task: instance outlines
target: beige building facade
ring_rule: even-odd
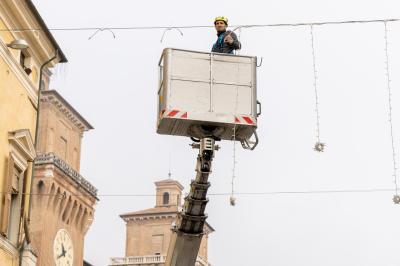
[[[82,266],[83,260],[84,238],[93,220],[94,212],[94,207],[97,201],[97,189],[79,174],[80,166],[81,142],[84,132],[93,128],[57,91],[51,90],[42,91],[40,108],[39,137],[32,190],[31,230],[32,234],[32,247],[38,257],[37,266],[61,265]]]
[[[126,222],[126,236],[125,257],[119,258],[111,258],[110,265],[114,266],[145,265],[163,266],[165,261],[172,233],[178,213],[182,208],[182,196],[183,186],[177,181],[170,179],[155,182],[156,188],[156,204],[154,208],[123,214],[120,217]],[[208,242],[209,234],[215,231],[209,224],[206,224],[196,264],[196,266],[202,266],[211,265],[208,261]]]
[[[0,141],[0,200],[0,266],[35,265],[36,261],[36,255],[29,247],[30,236],[29,225],[29,212],[33,162],[36,156],[35,145],[37,123],[39,90],[42,84],[41,73],[61,62],[67,61],[63,53],[46,26],[43,20],[33,4],[30,0],[0,0],[0,7]],[[36,29],[35,31],[19,29]]]

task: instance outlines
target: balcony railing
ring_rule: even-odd
[[[115,266],[119,265],[120,266],[134,265],[149,264],[160,263],[165,263],[166,257],[166,256],[159,255],[156,255],[152,256],[136,256],[117,258],[111,258],[111,261],[110,266]]]
[[[97,198],[97,189],[89,182],[84,178],[76,171],[69,165],[64,161],[53,153],[45,153],[38,155],[35,159],[35,165],[49,164],[53,164],[56,166],[78,184],[82,187],[93,196]]]
[[[136,256],[117,258],[111,258],[110,261],[110,265],[108,266],[125,266],[136,265],[157,264],[164,264],[166,260],[166,256],[160,255],[156,255],[152,256]],[[196,266],[211,266],[211,264],[210,264],[202,258],[201,257],[197,257],[196,264]]]

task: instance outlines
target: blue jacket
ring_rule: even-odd
[[[233,54],[233,50],[241,49],[241,44],[238,39],[236,34],[234,32],[230,31],[226,31],[222,32],[218,32],[217,34],[218,38],[217,40],[214,44],[212,48],[212,52]],[[225,37],[227,36],[230,35],[233,39],[234,40],[232,44],[231,45],[225,42],[224,41]]]

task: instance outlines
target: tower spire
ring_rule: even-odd
[[[171,151],[169,154],[169,168],[168,175],[168,179],[171,179],[172,175],[171,170]]]

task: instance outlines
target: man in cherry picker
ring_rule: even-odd
[[[236,50],[242,49],[241,48],[241,44],[238,39],[235,33],[232,31],[227,30],[228,25],[228,21],[227,17],[220,16],[215,18],[214,23],[218,38],[216,42],[213,46],[212,48],[212,52],[221,53],[233,54],[235,49]]]

